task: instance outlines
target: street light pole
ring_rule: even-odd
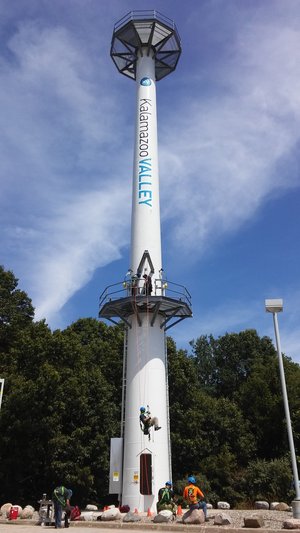
[[[274,328],[279,364],[280,377],[282,390],[288,437],[294,482],[296,497],[292,504],[294,518],[300,518],[300,497],[299,480],[296,456],[290,414],[286,383],[280,339],[278,323],[277,313],[283,311],[283,299],[271,299],[269,300],[265,300],[265,307],[266,311],[272,313],[273,317]]]

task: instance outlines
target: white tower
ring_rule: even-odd
[[[129,13],[115,25],[112,39],[111,56],[120,72],[136,81],[137,92],[136,109],[136,124],[132,197],[131,246],[131,257],[130,274],[122,283],[106,288],[100,298],[100,316],[114,322],[117,317],[125,322],[124,368],[121,443],[122,466],[112,466],[110,492],[119,492],[122,504],[141,511],[154,510],[159,488],[172,478],[168,398],[167,361],[165,342],[165,331],[178,322],[192,314],[190,296],[184,287],[166,281],[163,275],[161,248],[156,104],[156,82],[174,70],[181,52],[180,39],[174,23],[157,12],[141,11]],[[158,417],[159,431],[152,427],[149,435],[145,435],[141,429],[139,419],[141,405],[150,409],[152,416]],[[144,276],[152,282],[152,292],[146,291]],[[122,476],[118,476],[118,469],[122,470]]]

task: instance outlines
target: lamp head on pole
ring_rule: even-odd
[[[283,299],[266,299],[265,302],[265,308],[266,312],[275,313],[282,312],[283,310]]]

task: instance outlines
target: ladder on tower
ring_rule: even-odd
[[[170,426],[169,402],[169,389],[168,370],[168,366],[167,345],[167,339],[166,334],[164,339],[165,347],[165,358],[166,380],[166,390],[167,412],[167,429],[169,438],[168,439],[168,452],[169,468],[170,478],[172,478],[172,466],[171,447]]]
[[[121,413],[121,435],[122,439],[124,437],[125,423],[125,410],[126,388],[126,369],[127,365],[128,343],[128,329],[126,326],[124,329],[124,338],[123,359],[122,384],[122,392]]]

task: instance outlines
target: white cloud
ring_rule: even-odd
[[[235,231],[255,213],[265,199],[279,190],[299,186],[299,177],[293,166],[293,151],[299,142],[300,120],[300,32],[278,24],[270,19],[269,24],[244,25],[240,27],[232,60],[223,66],[221,62],[216,65],[214,94],[201,97],[201,81],[194,75],[193,84],[199,86],[199,98],[190,94],[176,114],[165,118],[162,137],[165,142],[160,151],[162,167],[163,207],[164,218],[173,217],[174,236],[178,244],[189,248],[197,246],[195,253],[200,254],[208,245],[212,245],[223,233]],[[283,171],[282,159],[289,168]]]
[[[128,203],[128,196],[113,186],[101,191],[90,192],[76,198],[60,213],[56,217],[50,224],[45,220],[44,230],[40,239],[40,252],[36,262],[33,266],[33,278],[37,280],[33,285],[33,297],[37,310],[36,319],[46,316],[50,321],[55,314],[76,291],[90,280],[95,269],[120,258],[122,248],[128,244],[128,212],[124,208]],[[46,242],[42,242],[44,237],[48,238]]]
[[[0,96],[3,103],[1,144],[2,150],[1,170],[4,195],[0,201],[1,208],[3,256],[6,266],[22,272],[22,278],[36,308],[36,317],[50,320],[77,290],[89,281],[95,269],[120,257],[122,247],[127,244],[128,237],[130,188],[122,187],[126,168],[120,170],[118,159],[109,153],[108,146],[113,137],[119,158],[124,158],[124,150],[118,146],[122,141],[122,136],[115,138],[116,124],[122,121],[111,111],[114,103],[113,91],[105,90],[101,95],[101,86],[88,57],[65,28],[41,28],[38,23],[23,23],[8,43],[10,50],[14,55],[14,62],[2,61],[3,69],[0,75]]]

